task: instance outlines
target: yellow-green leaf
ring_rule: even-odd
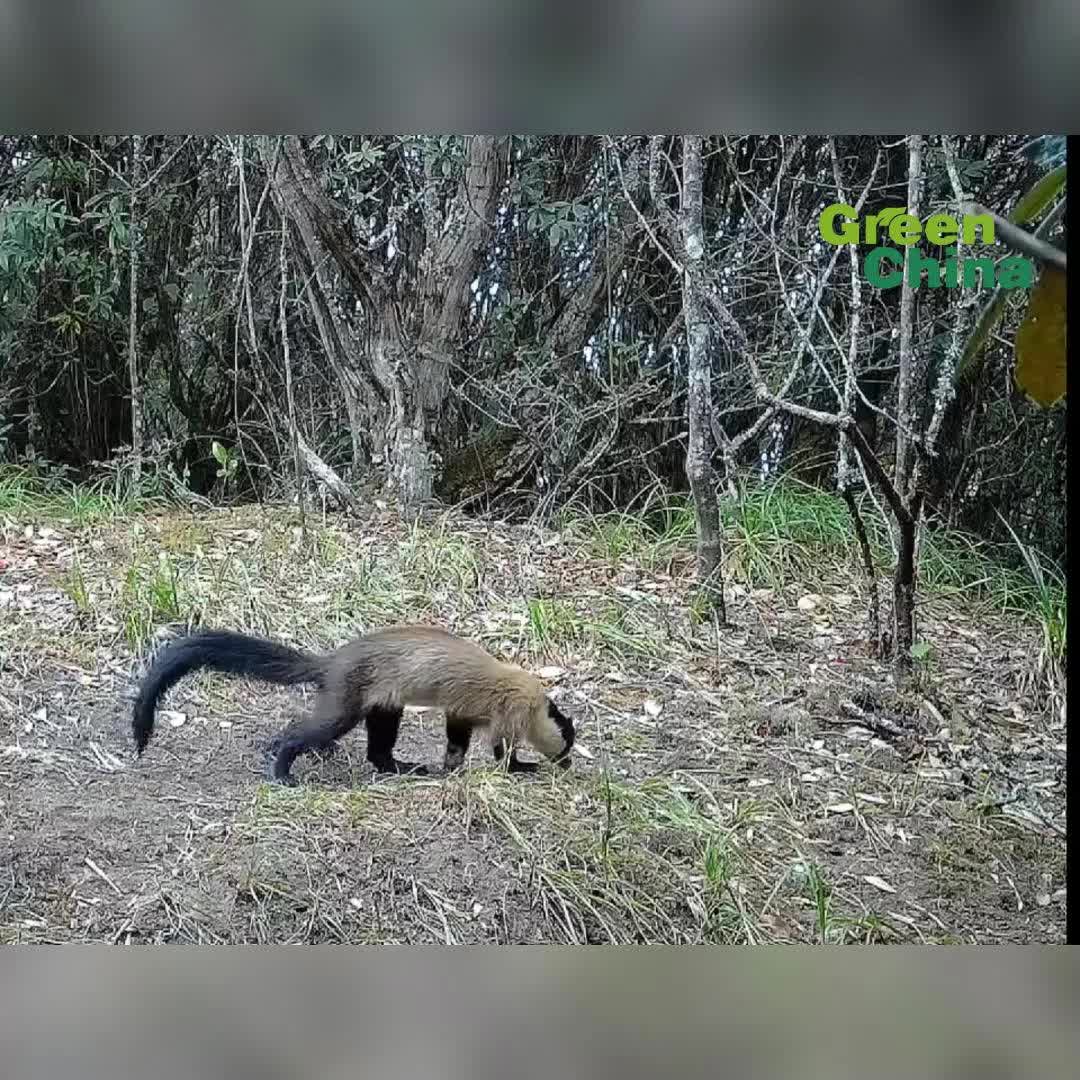
[[[1039,178],[1019,201],[1008,218],[1017,225],[1024,225],[1038,216],[1063,187],[1066,179],[1066,166],[1062,165]]]
[[[1032,292],[1025,317],[1016,335],[1015,346],[1016,363],[1015,376],[1018,386],[1042,407],[1049,407],[1066,395],[1066,275],[1054,267],[1045,266]]]

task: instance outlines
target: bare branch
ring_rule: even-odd
[[[1066,252],[1038,236],[1030,233],[976,202],[967,202],[964,212],[968,214],[990,216],[994,223],[995,235],[1007,245],[1022,254],[1051,265],[1059,269],[1063,272],[1067,272],[1067,256]]]

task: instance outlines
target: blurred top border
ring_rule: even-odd
[[[90,0],[64,5],[32,0],[0,0],[0,76],[5,130],[243,131],[324,130],[641,130],[685,127],[802,132],[903,131],[917,125],[938,131],[1062,130],[1075,97],[1080,9],[1070,0],[1039,0],[1024,6],[986,0],[978,7],[894,0],[867,5],[851,0],[653,0],[398,0],[394,4],[317,0],[302,4],[271,0]]]

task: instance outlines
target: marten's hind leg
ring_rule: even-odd
[[[268,758],[272,761],[277,755],[285,739],[285,733],[290,730],[294,718],[299,719],[303,714],[299,708],[289,710],[292,716],[285,724],[282,729],[270,738],[265,745],[265,751]],[[335,740],[322,747],[313,747],[307,752],[321,759],[327,759],[337,754],[340,748],[339,743]]]
[[[400,761],[394,757],[393,752],[398,736],[403,711],[400,707],[372,706],[363,710],[367,733],[367,758],[378,773],[426,775],[428,771],[423,764]]]
[[[292,786],[296,783],[290,772],[292,764],[296,757],[308,751],[327,748],[357,725],[361,717],[357,711],[344,708],[340,702],[333,697],[324,693],[317,698],[313,712],[310,716],[293,721],[278,738],[274,739],[271,744],[275,757],[273,768],[273,776],[276,781]]]

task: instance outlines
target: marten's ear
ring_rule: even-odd
[[[547,706],[548,718],[556,725],[562,738],[563,746],[561,753],[554,758],[562,767],[567,768],[570,764],[570,753],[575,741],[575,728],[572,719],[561,711],[551,699],[547,697]]]

